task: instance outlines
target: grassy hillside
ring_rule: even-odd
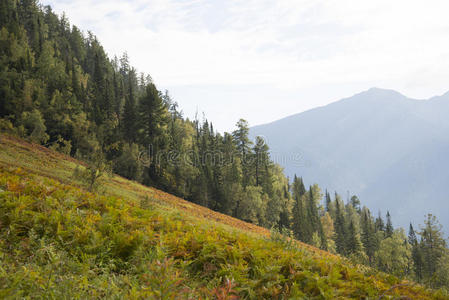
[[[236,299],[240,298],[257,299],[263,298],[274,299],[447,299],[448,295],[360,266],[355,266],[338,257],[298,242],[293,242],[264,229],[212,211],[157,190],[114,176],[104,178],[101,190],[95,194],[87,192],[73,174],[78,162],[71,158],[38,146],[0,134],[0,298],[73,299],[99,298],[158,299]]]

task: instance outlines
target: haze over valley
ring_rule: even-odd
[[[321,187],[326,188],[332,193],[337,190],[346,201],[347,194],[356,195],[377,215],[378,209],[384,213],[389,210],[398,225],[406,227],[410,221],[416,223],[423,218],[423,212],[431,212],[439,217],[445,228],[449,228],[449,196],[447,192],[447,184],[449,180],[449,103],[449,93],[423,100],[412,99],[392,90],[373,88],[348,98],[267,124],[251,127],[251,136],[260,135],[264,137],[271,149],[274,159],[280,163],[291,178],[296,174],[303,177],[307,184],[319,183]]]

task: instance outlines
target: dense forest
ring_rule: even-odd
[[[103,171],[109,170],[122,176],[163,190],[206,207],[258,225],[276,230],[326,250],[346,256],[356,262],[368,265],[389,273],[428,284],[433,287],[449,286],[449,252],[441,227],[435,217],[428,215],[418,231],[411,224],[407,234],[402,228],[394,228],[390,213],[374,216],[355,195],[344,201],[340,195],[321,191],[317,184],[306,188],[301,177],[290,179],[285,176],[281,167],[270,160],[269,148],[261,137],[252,142],[248,136],[249,124],[241,119],[232,133],[215,132],[212,122],[204,118],[192,120],[185,118],[177,104],[166,91],[158,90],[151,77],[137,72],[130,64],[127,54],[110,59],[95,36],[90,32],[85,34],[75,26],[71,26],[65,16],[57,16],[48,5],[44,7],[34,0],[2,0],[0,6],[0,131],[14,134],[85,161],[90,172],[86,177],[90,178],[89,188],[95,188],[96,181]]]

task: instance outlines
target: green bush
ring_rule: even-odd
[[[22,113],[19,123],[21,125],[25,128],[25,132],[30,141],[37,143],[44,144],[49,140],[49,136],[46,132],[46,127],[42,115],[39,110],[35,109],[30,112],[27,111]]]

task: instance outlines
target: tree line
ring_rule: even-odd
[[[191,120],[185,117],[168,92],[158,90],[150,76],[140,73],[130,65],[127,54],[110,59],[96,37],[89,31],[86,36],[75,26],[71,26],[65,16],[57,16],[49,6],[42,6],[35,0],[6,0],[0,2],[0,129],[26,138],[32,141],[91,163],[95,166],[107,164],[119,175],[166,191],[209,208],[267,228],[274,228],[297,239],[329,251],[349,257],[353,260],[399,276],[404,276],[436,286],[449,286],[449,254],[441,227],[435,217],[428,215],[422,228],[416,232],[411,224],[407,237],[403,229],[394,229],[390,214],[375,216],[354,196],[345,203],[337,193],[332,196],[315,185],[306,188],[302,178],[296,176],[291,181],[284,174],[282,168],[270,159],[269,148],[262,138],[249,139],[249,124],[244,120],[238,121],[234,132],[222,134],[214,130],[213,123],[204,118]]]

